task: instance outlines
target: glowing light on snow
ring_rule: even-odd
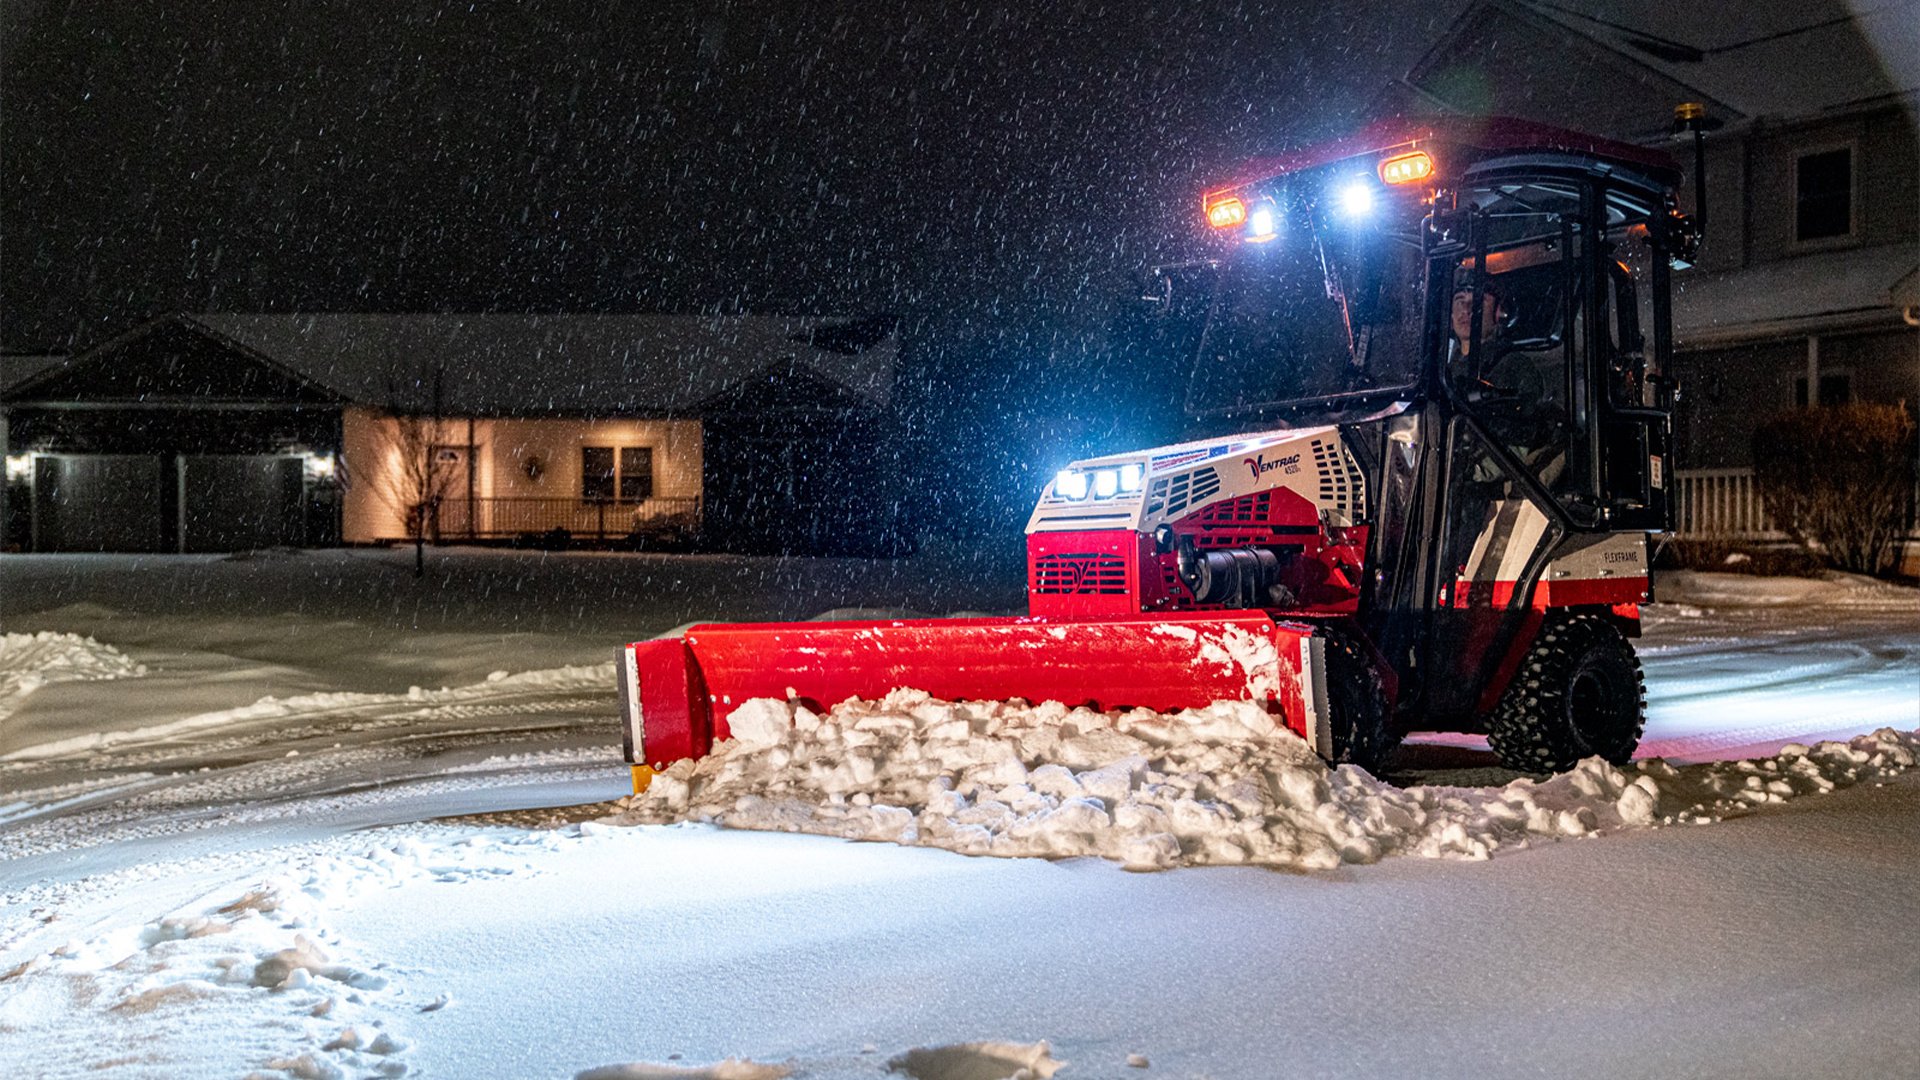
[[[1096,498],[1110,498],[1116,495],[1120,488],[1120,484],[1118,471],[1114,469],[1104,469],[1096,471],[1093,475],[1093,485]]]
[[[1063,470],[1057,474],[1054,485],[1055,493],[1063,498],[1076,501],[1086,498],[1089,488],[1089,479],[1086,474],[1072,470]]]
[[[1118,471],[1118,484],[1120,492],[1135,492],[1140,490],[1143,482],[1144,468],[1141,464],[1134,463],[1121,466]]]
[[[10,482],[25,481],[30,476],[32,464],[31,455],[22,454],[6,456],[6,479]]]

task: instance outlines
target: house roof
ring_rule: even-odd
[[[225,314],[188,315],[185,319],[303,375],[349,400],[373,406],[423,409],[432,406],[434,372],[439,373],[442,408],[451,413],[486,415],[543,414],[596,415],[689,413],[705,402],[773,373],[808,372],[878,405],[888,401],[899,344],[890,321],[750,316],[426,314]]]
[[[1706,18],[1701,8],[1661,0],[1475,0],[1383,102],[1479,114],[1491,110],[1557,117],[1556,121],[1626,139],[1649,141],[1665,137],[1668,107],[1688,99],[1703,100],[1717,119],[1736,122],[1761,118],[1784,120],[1816,116],[1874,102],[1912,99],[1920,90],[1920,9],[1913,0],[1827,0],[1717,5]],[[1620,95],[1656,103],[1658,108],[1632,108]]]
[[[1895,289],[1914,272],[1914,248],[1904,243],[1870,248],[1849,248],[1716,273],[1690,271],[1674,275],[1674,323],[1676,340],[1683,345],[1699,345],[1788,332],[1816,320],[1823,326],[1898,322]]]
[[[1794,119],[1914,92],[1920,83],[1912,58],[1920,55],[1920,7],[1911,0],[1805,0],[1783,3],[1714,4],[1709,18],[1700,6],[1650,0],[1536,0],[1525,6],[1542,17],[1600,43],[1751,118]]]

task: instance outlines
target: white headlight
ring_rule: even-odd
[[[1339,200],[1342,211],[1350,217],[1363,217],[1371,213],[1375,201],[1372,186],[1365,181],[1354,181],[1339,192]]]
[[[1069,469],[1060,471],[1057,475],[1054,484],[1055,495],[1063,498],[1076,501],[1086,498],[1089,490],[1089,477],[1084,473]]]
[[[1278,230],[1278,219],[1274,208],[1269,204],[1264,204],[1254,208],[1249,216],[1247,229],[1248,239],[1256,242],[1270,239],[1276,235]]]
[[[1110,498],[1116,495],[1119,489],[1119,477],[1116,469],[1103,469],[1096,471],[1093,475],[1093,483],[1094,493],[1097,498]]]
[[[1143,482],[1144,466],[1138,463],[1122,465],[1118,471],[1119,487],[1120,492],[1136,492],[1140,490]]]

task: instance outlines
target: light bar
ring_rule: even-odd
[[[1386,159],[1380,163],[1379,174],[1384,182],[1391,185],[1414,183],[1428,178],[1434,173],[1434,164],[1430,155],[1423,151],[1414,151]]]
[[[1245,204],[1237,197],[1229,195],[1209,201],[1205,205],[1205,212],[1209,225],[1214,228],[1225,228],[1238,225],[1246,221],[1247,213]]]

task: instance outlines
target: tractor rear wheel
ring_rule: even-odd
[[[1354,764],[1375,774],[1400,740],[1391,718],[1385,683],[1367,651],[1345,634],[1333,632],[1326,634],[1327,685],[1334,764]]]
[[[1567,771],[1585,757],[1598,756],[1616,765],[1626,765],[1637,745],[1645,723],[1645,689],[1640,664],[1630,644],[1615,626],[1599,616],[1584,613],[1549,617],[1488,723],[1488,741],[1504,765],[1516,771],[1539,774]]]

